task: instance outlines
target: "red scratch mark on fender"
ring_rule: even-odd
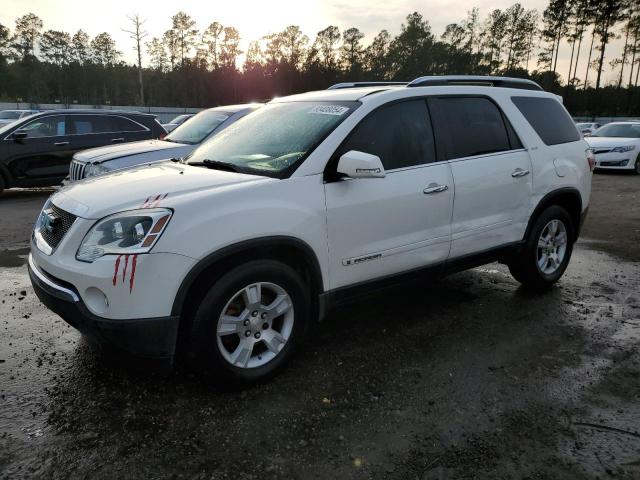
[[[132,267],[130,279],[130,286],[129,284],[130,290],[130,294],[131,294],[134,287],[135,275],[136,271],[137,259],[138,254],[134,254],[133,256],[132,263]]]
[[[147,208],[154,208],[163,200],[167,197],[169,193],[165,193],[163,194],[157,194],[154,198],[154,195],[152,195],[146,198],[146,199],[142,204],[140,208],[142,209]]]
[[[168,193],[158,195],[154,200],[149,206],[150,208],[154,208],[163,200],[168,196]]]
[[[129,256],[127,253],[125,256],[125,264],[123,270],[122,276],[122,280],[123,284],[125,282],[126,274],[128,266],[129,260]]]
[[[116,285],[119,268],[122,255],[119,255],[116,259],[114,269],[113,281],[112,282],[114,287]]]

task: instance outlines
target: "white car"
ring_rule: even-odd
[[[2,127],[12,123],[18,120],[34,114],[40,112],[37,110],[4,110],[0,112],[0,127]]]
[[[123,144],[111,145],[85,150],[75,154],[69,168],[69,176],[67,182],[71,182],[94,176],[140,165],[176,158],[181,158],[192,152],[196,147],[219,133],[236,121],[258,108],[261,104],[244,104],[212,108],[203,111],[194,116],[192,120],[183,124],[161,140],[148,140]]]
[[[176,128],[195,116],[195,114],[183,114],[179,115],[167,123],[162,125],[168,133],[172,132]]]
[[[192,364],[211,371],[220,378],[244,384],[268,378],[280,369],[302,343],[312,323],[323,317],[329,309],[403,280],[432,277],[498,260],[506,263],[517,280],[530,287],[545,288],[557,281],[565,271],[589,203],[593,158],[562,103],[531,81],[493,77],[421,77],[406,86],[380,86],[321,91],[275,99],[198,148],[185,163],[158,163],[72,184],[55,193],[45,205],[34,229],[28,268],[34,289],[43,303],[81,331],[136,354],[172,359],[179,343]]]
[[[590,135],[596,130],[601,127],[601,124],[597,123],[593,123],[579,122],[580,123],[576,123],[576,126],[581,133],[586,136]]]
[[[640,121],[629,121],[627,122],[612,122],[598,129],[590,136],[585,139],[594,152],[596,163],[595,167],[598,169],[617,170],[623,170],[640,174]]]

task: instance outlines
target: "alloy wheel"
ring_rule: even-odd
[[[219,351],[227,362],[238,368],[255,368],[265,365],[279,355],[291,336],[294,323],[294,312],[293,303],[288,293],[279,285],[268,282],[258,282],[246,286],[234,294],[224,307],[218,320],[216,332]]]
[[[568,238],[566,226],[561,220],[553,219],[544,227],[539,238],[537,248],[537,264],[539,271],[547,275],[552,275],[560,268],[566,255]]]

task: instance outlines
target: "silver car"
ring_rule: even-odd
[[[38,110],[23,110],[17,109],[15,110],[6,110],[0,111],[0,127],[7,125],[21,119],[39,112]]]
[[[70,166],[69,178],[65,183],[76,181],[93,176],[133,167],[138,165],[184,157],[197,147],[236,121],[260,107],[260,104],[243,104],[212,108],[200,112],[188,121],[179,126],[162,140],[149,140],[117,145],[113,145],[85,150],[75,154]]]

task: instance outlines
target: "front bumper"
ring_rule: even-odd
[[[162,358],[171,359],[175,352],[178,329],[179,317],[174,316],[138,319],[107,319],[95,315],[87,309],[75,287],[48,274],[42,270],[35,264],[32,255],[29,255],[28,270],[35,293],[45,306],[61,317],[69,324],[83,333],[96,339],[104,344],[137,356],[152,358]]]
[[[627,170],[636,168],[634,160],[635,151],[629,151],[631,152],[617,153],[607,153],[595,155],[596,164],[595,165],[595,169]]]

